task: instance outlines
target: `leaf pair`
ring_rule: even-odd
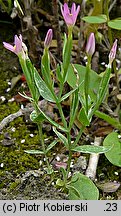
[[[82,18],[82,20],[88,23],[93,24],[99,24],[106,23],[107,21],[108,26],[113,29],[121,30],[121,17],[119,17],[113,20],[109,20],[108,22],[107,16],[104,14],[100,14],[102,15],[94,16],[86,16]]]

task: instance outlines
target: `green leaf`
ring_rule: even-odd
[[[67,174],[66,169],[65,169],[62,167],[60,167],[60,171],[62,172],[64,182],[66,182],[66,180]]]
[[[111,70],[111,68],[109,67],[107,67],[105,72],[103,76],[99,85],[97,95],[96,97],[95,106],[92,107],[90,111],[88,116],[90,120],[91,120],[91,119],[95,112],[96,112],[103,101],[106,95],[107,91],[110,78]]]
[[[68,148],[68,141],[66,137],[64,135],[57,131],[55,127],[53,127],[53,130],[58,137],[67,148]]]
[[[87,22],[90,23],[95,24],[99,24],[107,22],[107,16],[104,14],[100,14],[102,15],[94,16],[86,16],[82,18],[82,20]]]
[[[63,77],[63,82],[65,82],[67,77],[68,69],[70,62],[71,57],[72,43],[72,36],[71,36],[67,38],[67,41],[66,41],[64,50],[63,55],[63,72],[64,70]]]
[[[57,179],[56,184],[57,186],[62,187],[65,185],[64,181],[60,179]]]
[[[42,119],[42,114],[44,116],[47,121],[49,121],[50,124],[65,132],[68,132],[68,130],[54,121],[41,110],[40,111],[41,113],[36,117],[36,121],[39,122],[40,121],[41,123]]]
[[[112,117],[111,117],[108,115],[97,110],[95,113],[96,116],[104,120],[110,124],[114,127],[119,129],[120,131],[121,129],[121,125],[119,121]]]
[[[121,30],[121,17],[113,20],[111,20],[109,21],[108,24],[109,27],[114,29]]]
[[[106,94],[109,82],[110,78],[111,70],[110,66],[108,69],[108,66],[101,80],[99,87],[99,91],[97,93],[97,103],[99,103],[99,106],[101,104]]]
[[[44,81],[43,79],[42,81],[42,79],[39,74],[40,73],[34,73],[35,82],[38,88],[38,90],[41,96],[48,101],[53,102],[55,103],[56,101],[52,93]]]
[[[99,196],[99,192],[96,186],[95,185],[89,178],[82,174],[77,172],[78,173],[75,173],[71,180],[71,184],[70,185],[71,187],[69,189],[69,199],[72,200],[98,200]],[[76,191],[78,192],[75,193],[75,192]],[[71,188],[72,186],[73,188]],[[74,192],[74,190],[75,188],[75,190]]]
[[[83,146],[78,146],[74,148],[70,149],[73,151],[75,151],[85,153],[91,153],[89,154],[94,153],[95,153],[99,154],[107,152],[112,148],[112,144],[111,146],[105,146],[107,147],[101,146],[87,145],[81,145]]]
[[[26,61],[26,65],[28,70],[27,74],[28,72],[30,76],[30,79],[29,76],[27,77],[29,78],[25,77],[27,78],[25,79],[29,79],[28,81],[29,86],[32,96],[33,99],[38,102],[40,95],[40,94],[36,85],[34,77],[34,74],[38,74],[38,72],[30,60],[31,59],[27,59]]]
[[[69,185],[67,185],[66,188],[69,189],[69,194],[70,192],[74,194],[75,198],[76,196],[78,200],[83,200],[84,198],[82,194],[80,196],[80,194],[77,189],[73,186]],[[72,199],[73,201],[73,198]]]
[[[64,101],[66,99],[71,95],[73,94],[71,93],[73,93],[78,89],[76,88],[74,89],[62,96],[60,102]]]
[[[58,63],[56,70],[57,79],[58,79],[61,84],[63,80],[62,79],[62,73],[60,67],[61,67]]]
[[[118,133],[114,132],[113,132],[109,134],[105,139],[103,143],[103,146],[106,147],[112,146],[111,150],[110,151],[105,153],[106,158],[113,164],[117,166],[121,167],[121,141],[118,137]]]
[[[18,93],[19,95],[28,100],[31,102],[33,102],[33,98],[30,97],[25,94],[25,92],[23,92],[23,94],[19,92]]]
[[[50,66],[50,58],[48,48],[45,48],[43,54],[41,61],[41,70],[43,78],[46,84],[47,84],[51,85],[52,81],[51,79]]]
[[[36,123],[44,121],[46,119],[41,112],[39,115],[39,119],[38,120],[38,116],[35,110],[30,114],[30,119],[34,122]]]
[[[28,86],[33,99],[34,100],[38,101],[38,100],[40,96],[38,89],[35,83],[34,77],[34,73],[38,73],[36,69],[34,67],[29,59],[24,60],[20,54],[19,59],[20,63],[23,71],[26,78],[27,84]]]
[[[58,142],[60,140],[57,139],[55,140],[51,143],[49,145],[46,150],[46,153],[48,153],[48,151],[54,147]]]
[[[89,126],[90,123],[88,117],[86,113],[86,111],[84,107],[82,107],[80,111],[78,116],[78,120],[85,126]]]
[[[95,101],[96,100],[96,96],[99,86],[101,79],[101,78],[97,73],[92,70],[90,72],[90,76],[89,91],[89,95],[92,101]],[[86,71],[86,67],[78,64],[74,64],[75,69],[78,71],[79,79],[78,85],[79,83],[80,87],[79,85],[79,91],[80,95],[84,97],[84,82]],[[67,81],[70,86],[75,89],[77,86],[76,87],[77,82],[77,78],[72,65],[70,65],[68,70]],[[80,84],[81,82],[81,86]]]
[[[72,98],[70,108],[70,116],[69,129],[71,129],[77,114],[78,107],[79,103],[79,96],[78,98],[79,94],[78,96],[79,88],[77,88],[75,92],[72,94]]]
[[[39,150],[24,150],[25,153],[32,154],[44,154],[44,152]]]

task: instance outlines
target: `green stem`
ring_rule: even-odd
[[[76,138],[76,139],[73,144],[73,148],[76,147],[76,146],[78,143],[84,130],[86,126],[82,125],[82,126]]]
[[[44,153],[45,159],[48,169],[49,171],[50,167],[50,166],[47,155],[46,154],[46,150],[44,142],[43,134],[42,129],[42,124],[41,123],[37,124],[38,126],[39,136],[42,148],[42,149]]]
[[[63,111],[60,103],[56,103],[57,106],[62,120],[64,127],[67,128],[67,124]]]
[[[88,115],[88,101],[89,89],[90,75],[91,62],[91,58],[92,57],[88,56],[88,62],[86,67],[86,71],[84,83],[85,98],[86,108],[86,112]]]
[[[70,171],[70,168],[72,156],[71,145],[72,145],[71,142],[70,130],[67,134],[68,143],[69,149],[68,148],[69,152],[69,153],[67,165],[67,175],[66,175],[68,179],[68,175]]]
[[[45,147],[43,134],[42,127],[42,123],[37,123],[39,135],[40,142],[42,147],[43,153],[44,151],[45,160],[47,165],[48,171],[51,169],[48,159],[47,155],[46,154],[46,147]],[[33,103],[35,110],[38,115],[39,115],[40,111],[37,103],[35,101],[33,102],[34,104]]]

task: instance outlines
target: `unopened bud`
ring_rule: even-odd
[[[109,64],[111,65],[114,59],[115,59],[117,47],[117,38],[114,43],[113,44],[113,45],[109,54]]]
[[[52,41],[53,36],[53,32],[52,29],[49,29],[47,33],[45,38],[44,45],[45,48],[49,48],[50,45]]]
[[[91,33],[88,39],[86,47],[86,53],[91,56],[94,54],[95,50],[95,38],[94,33]]]

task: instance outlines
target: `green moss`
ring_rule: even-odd
[[[9,188],[9,192],[13,191],[20,183],[20,180],[16,180],[16,181],[11,183]]]
[[[17,106],[16,102],[12,102],[14,103],[1,104],[0,107],[0,121],[4,120],[2,119],[4,118],[11,114],[16,112],[20,109],[18,105]],[[14,125],[14,121],[12,124]]]
[[[8,125],[7,126],[0,134],[0,142],[1,140],[0,149],[0,164],[3,163],[3,168],[1,168],[0,176],[2,177],[3,176],[2,182],[0,182],[0,187],[2,187],[9,183],[7,182],[9,181],[6,176],[6,170],[14,176],[21,175],[19,174],[24,173],[29,170],[35,169],[39,169],[39,161],[41,158],[41,156],[31,155],[24,152],[24,150],[31,149],[40,149],[41,147],[39,142],[38,133],[38,132],[34,126],[35,130],[33,131],[32,131],[28,128],[23,119],[23,117],[18,117]],[[14,113],[18,111],[19,110],[19,106],[14,102],[15,103],[2,104],[0,107],[0,121],[7,116],[12,113]],[[4,135],[6,132],[9,133],[10,139],[13,140],[13,144],[9,146],[4,146],[3,141],[5,139]],[[34,133],[34,137],[30,137],[30,133]],[[14,132],[10,129],[13,127],[15,128],[15,132]],[[20,142],[24,139],[25,139],[25,143]]]

